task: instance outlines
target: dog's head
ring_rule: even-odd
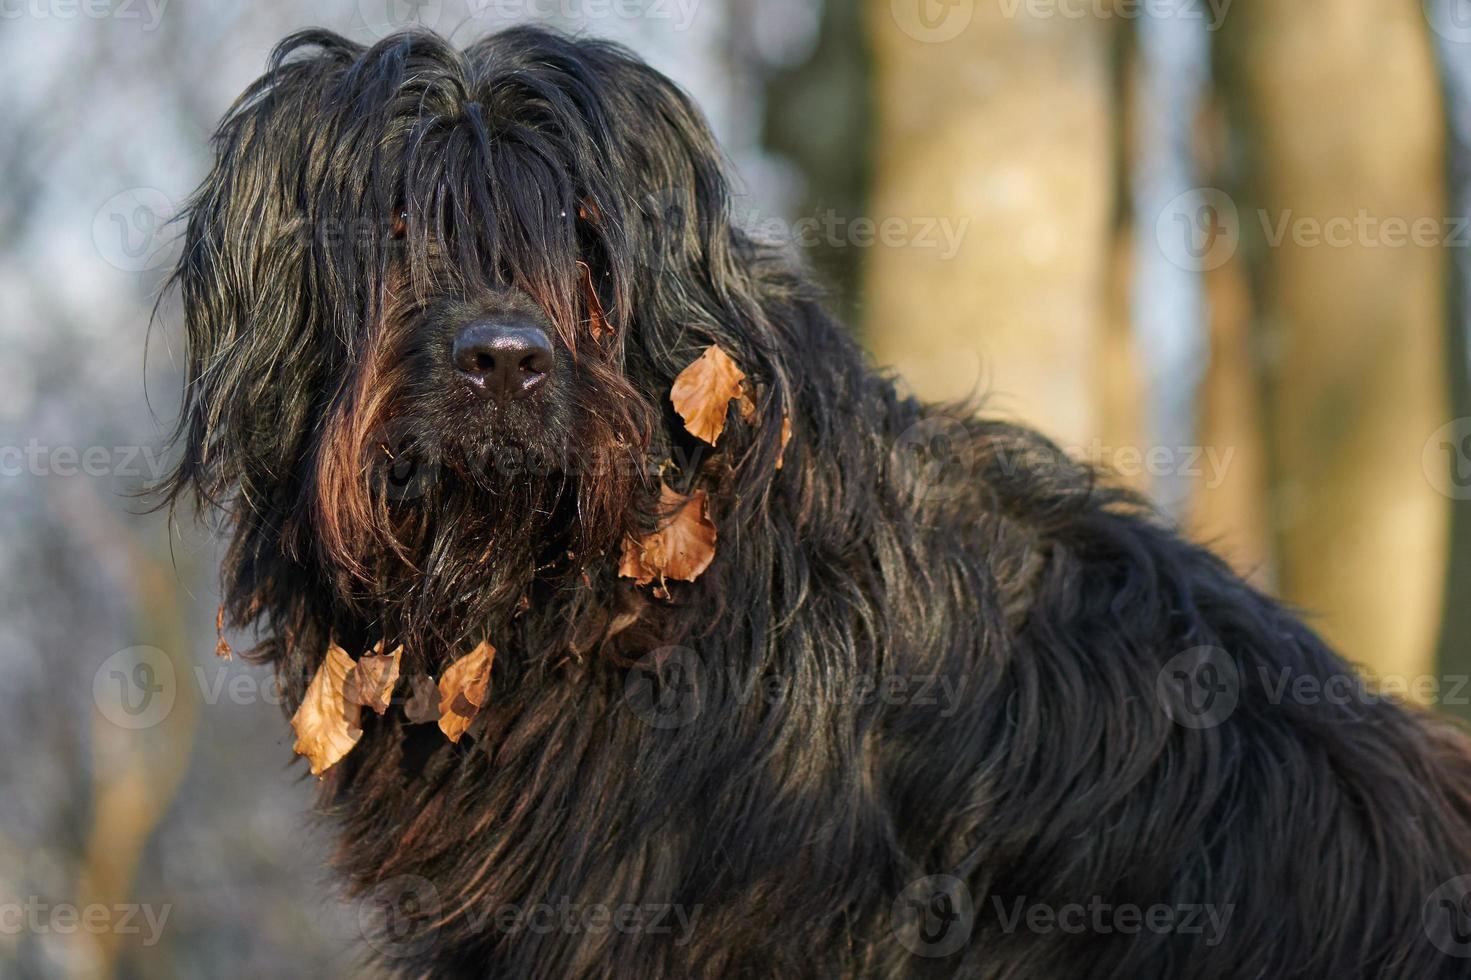
[[[435,645],[448,653],[535,603],[579,650],[628,617],[614,608],[619,547],[657,522],[662,480],[711,486],[711,498],[756,508],[774,472],[788,388],[767,303],[776,282],[757,249],[733,227],[719,152],[697,110],[672,83],[618,46],[520,27],[459,50],[431,33],[403,33],[366,48],[324,31],[303,32],[281,43],[266,73],[233,106],[215,136],[215,164],[189,207],[185,246],[175,279],[181,290],[190,350],[178,465],[165,490],[215,503],[235,522],[226,571],[226,608],[240,625],[266,616],[275,639],[298,635],[319,652],[326,636]],[[754,383],[755,413],[735,418],[717,453],[688,434],[668,402],[674,377],[712,343],[733,355]]]

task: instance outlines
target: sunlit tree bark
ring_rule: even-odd
[[[1094,18],[1028,18],[1027,5],[871,1],[868,12],[876,79],[876,162],[872,212],[875,220],[902,219],[911,233],[903,244],[879,242],[870,252],[865,323],[867,339],[881,362],[895,366],[919,395],[946,400],[986,394],[990,410],[1023,417],[1067,444],[1084,447],[1097,433],[1100,396],[1097,367],[1106,318],[1113,235],[1115,118],[1110,26]],[[927,245],[920,235],[931,222],[939,224],[939,244]]]
[[[1268,372],[1267,428],[1273,447],[1273,520],[1280,546],[1281,585],[1289,599],[1318,614],[1320,627],[1348,655],[1382,674],[1411,675],[1430,671],[1447,555],[1447,501],[1430,484],[1421,461],[1425,441],[1448,418],[1442,364],[1445,280],[1439,221],[1446,214],[1441,106],[1425,21],[1418,3],[1383,0],[1337,0],[1332,4],[1239,0],[1227,21],[1226,70],[1248,158],[1247,192],[1238,202],[1245,243],[1254,249]],[[1430,228],[1428,245],[1416,245],[1404,231],[1418,221]]]
[[[1194,538],[1208,543],[1260,588],[1276,589],[1268,509],[1269,459],[1263,428],[1259,363],[1251,334],[1252,306],[1244,270],[1238,257],[1205,274],[1209,312],[1210,366],[1200,393],[1200,443],[1202,455],[1198,465],[1203,475],[1195,481],[1185,521]]]

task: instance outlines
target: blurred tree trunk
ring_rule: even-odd
[[[98,498],[86,493],[53,497],[53,506],[88,537],[95,554],[121,554],[132,571],[136,637],[154,641],[173,669],[160,680],[160,697],[168,687],[173,706],[157,724],[135,730],[120,727],[98,710],[93,712],[91,820],[76,894],[79,907],[143,904],[153,897],[135,894],[135,879],[144,855],[176,797],[189,768],[199,720],[198,696],[191,672],[193,647],[169,546],[167,522],[155,522],[153,539],[139,539],[130,523],[123,523]],[[137,935],[109,929],[94,935],[81,930],[71,936],[80,947],[75,976],[105,978],[122,975],[129,954],[146,954]],[[155,914],[167,914],[160,905]]]
[[[1269,458],[1262,430],[1261,387],[1255,347],[1251,336],[1252,308],[1246,273],[1238,256],[1206,274],[1211,349],[1210,368],[1201,391],[1200,443],[1206,453],[1216,454],[1203,460],[1204,477],[1197,482],[1189,504],[1187,525],[1193,538],[1207,543],[1258,587],[1276,591],[1268,510]]]
[[[1229,52],[1223,63],[1248,149],[1248,205],[1239,209],[1244,236],[1259,252],[1256,266],[1269,381],[1267,424],[1274,462],[1273,521],[1278,538],[1281,585],[1288,599],[1321,616],[1318,624],[1341,651],[1381,674],[1412,675],[1431,670],[1447,553],[1448,509],[1423,472],[1420,453],[1428,436],[1448,418],[1443,372],[1444,256],[1442,248],[1399,242],[1384,221],[1436,221],[1446,215],[1441,104],[1421,5],[1405,0],[1337,0],[1332,2],[1240,0],[1227,21]]]
[[[851,218],[865,213],[870,169],[870,70],[862,10],[858,5],[830,0],[821,3],[821,27],[812,54],[801,63],[771,73],[765,83],[763,147],[795,165],[805,184],[797,212],[799,217],[830,214]],[[818,240],[803,251],[820,283],[829,291],[830,305],[849,324],[856,324],[862,271],[861,250],[844,241]],[[761,4],[747,0],[753,8],[753,20]]]
[[[1209,343],[1208,369],[1199,394],[1199,441],[1206,454],[1215,453],[1215,464],[1207,456],[1204,477],[1196,482],[1187,509],[1187,527],[1194,538],[1209,544],[1258,587],[1278,592],[1272,541],[1269,495],[1271,462],[1264,427],[1261,347],[1253,331],[1254,306],[1247,266],[1236,240],[1226,246],[1224,261],[1204,272]],[[1201,182],[1211,187],[1228,186],[1229,132],[1225,109],[1218,99],[1211,99],[1203,111],[1197,135]]]
[[[1115,117],[1111,28],[1095,18],[1027,18],[1026,5],[956,4],[871,0],[867,14],[875,68],[876,156],[872,208],[874,219],[903,218],[915,239],[926,222],[948,223],[959,249],[881,243],[871,250],[867,272],[866,339],[880,363],[895,366],[917,394],[935,401],[986,395],[988,411],[1022,417],[1068,445],[1084,447],[1099,433],[1099,364],[1109,313],[1109,280],[1113,272]]]

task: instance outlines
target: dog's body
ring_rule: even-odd
[[[220,128],[217,165],[194,201],[180,273],[192,349],[181,462],[169,489],[224,503],[234,519],[224,598],[232,621],[262,630],[257,657],[278,667],[296,709],[334,641],[354,657],[401,642],[404,675],[436,675],[481,640],[497,646],[489,697],[458,744],[404,710],[409,684],[325,778],[325,804],[342,824],[340,862],[356,889],[390,901],[396,930],[367,937],[383,961],[408,976],[872,976],[1298,978],[1471,976],[1456,877],[1471,873],[1471,755],[1457,730],[1367,693],[1307,628],[1150,514],[1027,430],[904,401],[866,362],[787,261],[733,229],[715,147],[684,96],[621,49],[522,28],[458,52],[431,35],[399,35],[366,50],[323,32],[294,37]],[[659,506],[661,481],[683,500],[703,490],[718,539],[708,570],[639,586],[619,557],[671,519]],[[693,437],[668,399],[676,377],[713,345],[747,374],[749,404],[713,443]],[[517,375],[496,375],[479,336],[533,338]],[[384,476],[383,456],[418,467],[409,481]]]

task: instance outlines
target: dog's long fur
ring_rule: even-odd
[[[1297,680],[1348,681],[1352,670],[1290,613],[1175,534],[1145,506],[1026,429],[904,400],[827,315],[800,271],[735,228],[718,151],[696,109],[671,83],[617,46],[521,27],[458,50],[431,33],[398,34],[367,49],[322,31],[291,36],[218,129],[215,165],[191,204],[179,270],[190,352],[178,467],[164,488],[229,516],[224,605],[233,624],[259,632],[253,656],[281,673],[293,711],[333,639],[356,657],[380,641],[404,644],[404,673],[435,674],[482,639],[497,646],[490,703],[459,745],[393,707],[324,779],[324,807],[341,823],[340,865],[356,890],[417,882],[419,904],[397,910],[410,932],[368,939],[397,972],[441,976],[969,976],[999,978],[1416,978],[1471,974],[1435,932],[1436,888],[1471,869],[1471,763],[1465,738],[1444,722],[1375,697],[1301,697]],[[488,309],[540,321],[556,341],[556,374],[524,411],[495,410],[463,395],[447,364],[454,327]],[[659,484],[707,490],[719,535],[714,565],[694,583],[669,582],[667,597],[617,576],[621,546],[658,526]],[[759,404],[711,449],[688,435],[667,397],[676,374],[716,343],[750,375]],[[1047,928],[1013,910],[1093,904],[1214,908],[1225,929]],[[508,928],[499,910],[677,905],[689,928]],[[943,875],[966,941],[943,956],[905,923],[916,880]],[[1211,663],[1236,706],[1208,725],[1184,717],[1169,665]],[[682,724],[653,725],[630,691],[675,695],[673,672],[689,687]],[[946,442],[950,466],[922,450]],[[589,329],[600,309],[614,335]]]

